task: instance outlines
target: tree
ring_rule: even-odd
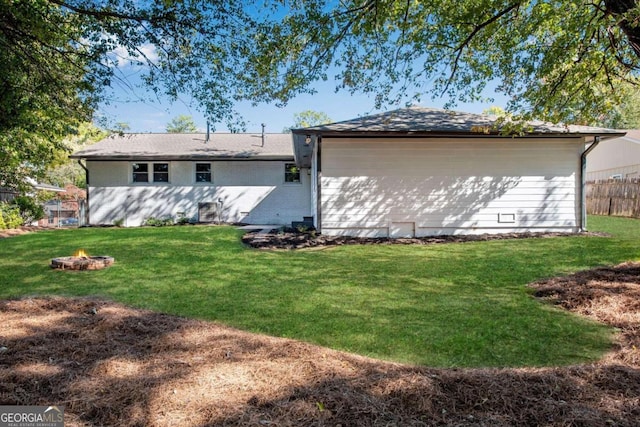
[[[333,66],[337,70],[338,88],[375,95],[376,107],[398,103],[407,98],[417,100],[428,94],[448,97],[450,107],[459,101],[473,102],[479,100],[488,84],[497,83],[497,91],[505,94],[511,99],[506,109],[513,113],[524,113],[523,118],[539,118],[557,122],[592,123],[622,101],[621,85],[625,82],[636,84],[640,53],[640,9],[634,0],[599,0],[588,2],[574,0],[530,1],[507,0],[437,0],[426,2],[405,1],[352,0],[338,3],[302,1],[301,6],[261,33],[260,45],[252,61],[260,64],[258,78],[266,87],[283,82],[273,93],[287,92],[287,83],[302,87],[312,81],[326,78]],[[286,72],[276,80],[268,64],[277,59]]]
[[[130,130],[131,128],[129,123],[127,122],[118,122],[113,125],[113,130],[118,133],[124,133]]]
[[[337,78],[337,89],[373,95],[376,108],[430,96],[446,96],[451,107],[458,101],[476,102],[489,84],[497,84],[496,90],[509,96],[508,112],[557,122],[594,123],[611,112],[624,99],[623,85],[636,84],[640,57],[640,7],[632,0],[462,0],[402,1],[380,0],[298,0],[294,2],[183,0],[143,1],[133,0],[0,0],[0,186],[16,186],[25,176],[40,177],[56,151],[68,149],[62,140],[90,118],[93,109],[104,96],[103,88],[123,77],[117,73],[119,63],[139,64],[144,81],[156,94],[164,93],[175,101],[184,92],[192,97],[211,123],[225,122],[232,131],[246,127],[234,106],[238,101],[271,102],[281,106],[300,93],[314,93],[313,82]]]
[[[306,110],[299,113],[294,113],[294,122],[293,126],[282,129],[284,133],[289,133],[292,129],[310,127],[330,123],[333,121],[327,114],[323,112],[319,112],[311,110]]]
[[[77,70],[84,70],[91,61],[92,57],[73,45],[73,40],[82,38],[82,32],[55,7],[45,1],[25,1],[15,2],[1,1],[0,9],[0,187],[19,188],[24,187],[27,177],[39,179],[57,152],[65,149],[62,139],[74,130],[80,122],[90,120],[94,101],[92,97],[95,81]]]
[[[192,117],[188,115],[180,115],[175,117],[168,123],[166,127],[166,131],[170,133],[192,133],[197,132],[197,127]]]
[[[63,141],[66,136],[74,133],[81,123],[91,120],[93,108],[104,98],[104,88],[122,77],[117,74],[118,64],[125,62],[140,65],[146,70],[142,78],[155,92],[167,94],[175,100],[183,91],[191,94],[216,121],[226,121],[242,127],[232,108],[235,95],[248,87],[241,57],[251,38],[245,28],[251,27],[251,20],[242,1],[232,0],[220,4],[204,0],[141,2],[134,0],[0,0],[0,186],[15,188],[23,186],[26,177],[40,179],[57,152],[70,150]]]
[[[640,128],[640,88],[634,87],[628,87],[624,92],[621,103],[602,115],[601,119],[596,124],[600,126],[619,129],[635,129]]]
[[[81,123],[78,127],[76,134],[68,136],[62,141],[67,149],[58,151],[56,152],[54,157],[47,167],[43,177],[43,181],[60,187],[65,187],[69,183],[81,188],[86,188],[86,174],[84,169],[74,160],[68,158],[68,150],[72,152],[82,149],[108,136],[109,132],[103,130],[95,126],[91,123]]]

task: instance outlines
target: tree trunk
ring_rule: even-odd
[[[618,20],[618,24],[627,37],[628,42],[630,46],[635,52],[636,56],[640,58],[640,25],[636,22],[632,22],[622,17],[623,14],[637,7],[638,6],[636,0],[605,0],[606,12],[619,19]]]

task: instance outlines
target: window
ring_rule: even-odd
[[[150,170],[152,170],[152,182],[161,183],[169,183],[169,163],[132,163],[132,181],[135,183],[145,183],[150,182]]]
[[[195,172],[195,183],[208,183],[212,182],[211,163],[196,163]]]
[[[291,163],[286,163],[285,166],[285,183],[300,183],[300,170],[295,164]]]
[[[148,164],[144,163],[135,163],[132,165],[133,171],[133,182],[148,182]]]
[[[153,181],[158,182],[169,183],[169,163],[153,163]]]

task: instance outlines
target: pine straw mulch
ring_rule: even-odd
[[[3,238],[18,236],[20,235],[43,230],[54,230],[57,228],[51,227],[29,226],[22,226],[15,229],[0,229],[0,239]]]
[[[247,246],[258,249],[295,249],[316,248],[347,245],[389,245],[393,244],[410,245],[427,245],[449,243],[459,243],[479,241],[544,238],[556,237],[591,236],[609,237],[607,233],[597,232],[565,233],[555,232],[541,232],[537,233],[531,232],[467,235],[449,235],[407,238],[374,238],[343,236],[333,236],[308,232],[300,232],[294,229],[287,228],[283,230],[275,229],[265,233],[256,230],[245,233],[242,237],[242,242]]]
[[[620,328],[619,339],[611,353],[598,363],[560,368],[435,369],[383,362],[294,341],[252,334],[216,324],[130,308],[105,300],[55,297],[0,301],[0,405],[64,404],[66,426],[214,426],[237,425],[266,426],[422,426],[426,425],[479,426],[545,425],[550,426],[633,426],[640,420],[640,365],[638,331],[640,323],[640,263],[594,270],[532,284],[541,298]]]

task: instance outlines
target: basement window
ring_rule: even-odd
[[[295,164],[291,163],[285,163],[285,183],[300,183],[300,168],[298,168]]]

